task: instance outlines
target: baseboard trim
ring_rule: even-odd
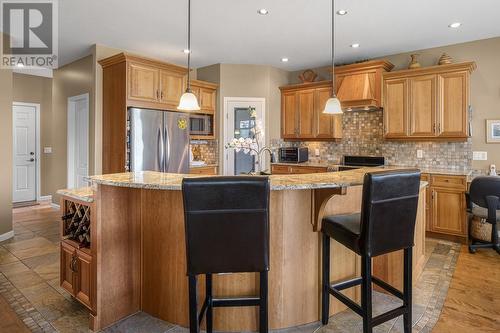
[[[60,209],[60,205],[58,204],[57,204],[51,202],[50,204],[52,208]]]
[[[1,235],[0,236],[0,242],[7,240],[13,237],[14,237],[14,231],[12,230],[8,232]]]
[[[39,201],[52,201],[52,195],[48,195],[44,196],[40,196],[38,200]]]

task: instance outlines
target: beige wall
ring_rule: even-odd
[[[445,52],[452,57],[455,62],[468,61],[475,61],[478,69],[471,75],[471,104],[473,109],[472,122],[472,150],[488,152],[488,161],[473,161],[472,166],[476,169],[487,169],[490,164],[500,165],[500,144],[486,144],[485,119],[500,119],[500,37],[478,41],[404,53],[382,57],[395,64],[395,70],[406,68],[409,62],[409,55],[413,53],[420,53],[419,62],[424,66],[435,65],[441,55]],[[319,79],[330,79],[327,67],[313,69],[318,73]],[[291,72],[291,82],[298,83],[298,75],[303,71]]]
[[[268,66],[253,65],[218,64],[197,69],[197,75],[198,79],[217,83],[219,84],[219,94],[217,111],[219,134],[219,162],[220,168],[223,172],[224,150],[223,133],[225,124],[223,115],[224,97],[258,97],[266,99],[266,140],[268,144],[271,139],[279,138],[280,134],[280,104],[281,96],[278,87],[287,84],[289,79],[289,72]]]
[[[2,187],[0,191],[0,236],[12,230],[12,179],[13,175],[12,164],[12,100],[12,70],[0,69],[0,155],[2,158],[0,172],[0,183]]]
[[[52,94],[53,110],[51,120],[52,129],[48,135],[48,145],[52,146],[53,150],[52,156],[47,162],[47,170],[48,168],[46,187],[47,191],[53,195],[53,202],[58,203],[58,196],[54,194],[59,189],[67,187],[67,105],[69,97],[75,96],[87,93],[90,95],[88,100],[92,101],[93,89],[93,57],[90,55],[62,67],[54,71]],[[89,134],[89,174],[94,174],[94,137]],[[91,118],[94,113],[94,105],[89,102],[89,114]],[[92,125],[90,125],[89,132],[93,133]]]
[[[43,153],[43,147],[51,147],[50,137],[51,133],[54,129],[52,123],[53,110],[52,109],[52,78],[13,73],[13,101],[18,102],[40,104],[40,146],[42,151],[40,153],[40,167],[41,189],[40,191],[42,196],[51,195],[47,187],[48,184],[52,183],[48,166],[53,155]]]

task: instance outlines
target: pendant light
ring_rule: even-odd
[[[332,96],[327,101],[325,107],[323,111],[324,114],[330,114],[334,115],[343,113],[342,111],[341,104],[335,93],[335,68],[334,59],[335,47],[334,22],[335,10],[334,1],[336,0],[332,0],[332,39],[331,47],[332,63],[332,85],[333,91]]]
[[[188,0],[188,44],[187,48],[188,66],[187,87],[185,93],[181,96],[179,104],[177,109],[183,111],[196,111],[200,110],[200,105],[199,107],[198,101],[196,97],[192,92],[190,88],[190,62],[191,48],[190,44],[191,34],[191,0]]]

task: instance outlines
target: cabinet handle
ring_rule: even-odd
[[[160,99],[163,100],[163,96],[164,94],[162,90],[160,94]]]
[[[433,127],[433,132],[436,133],[436,125],[434,122]]]
[[[434,190],[432,190],[431,194],[431,198],[434,199]]]
[[[158,101],[159,97],[159,91],[157,88],[156,93],[156,98]]]
[[[441,125],[439,122],[438,127],[438,133],[442,132],[441,131]]]

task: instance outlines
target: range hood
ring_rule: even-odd
[[[376,110],[382,108],[382,73],[392,70],[394,65],[387,61],[383,60],[373,60],[349,65],[341,66],[335,68],[335,75],[337,91],[337,95],[341,102],[343,110],[347,111],[368,110]]]

